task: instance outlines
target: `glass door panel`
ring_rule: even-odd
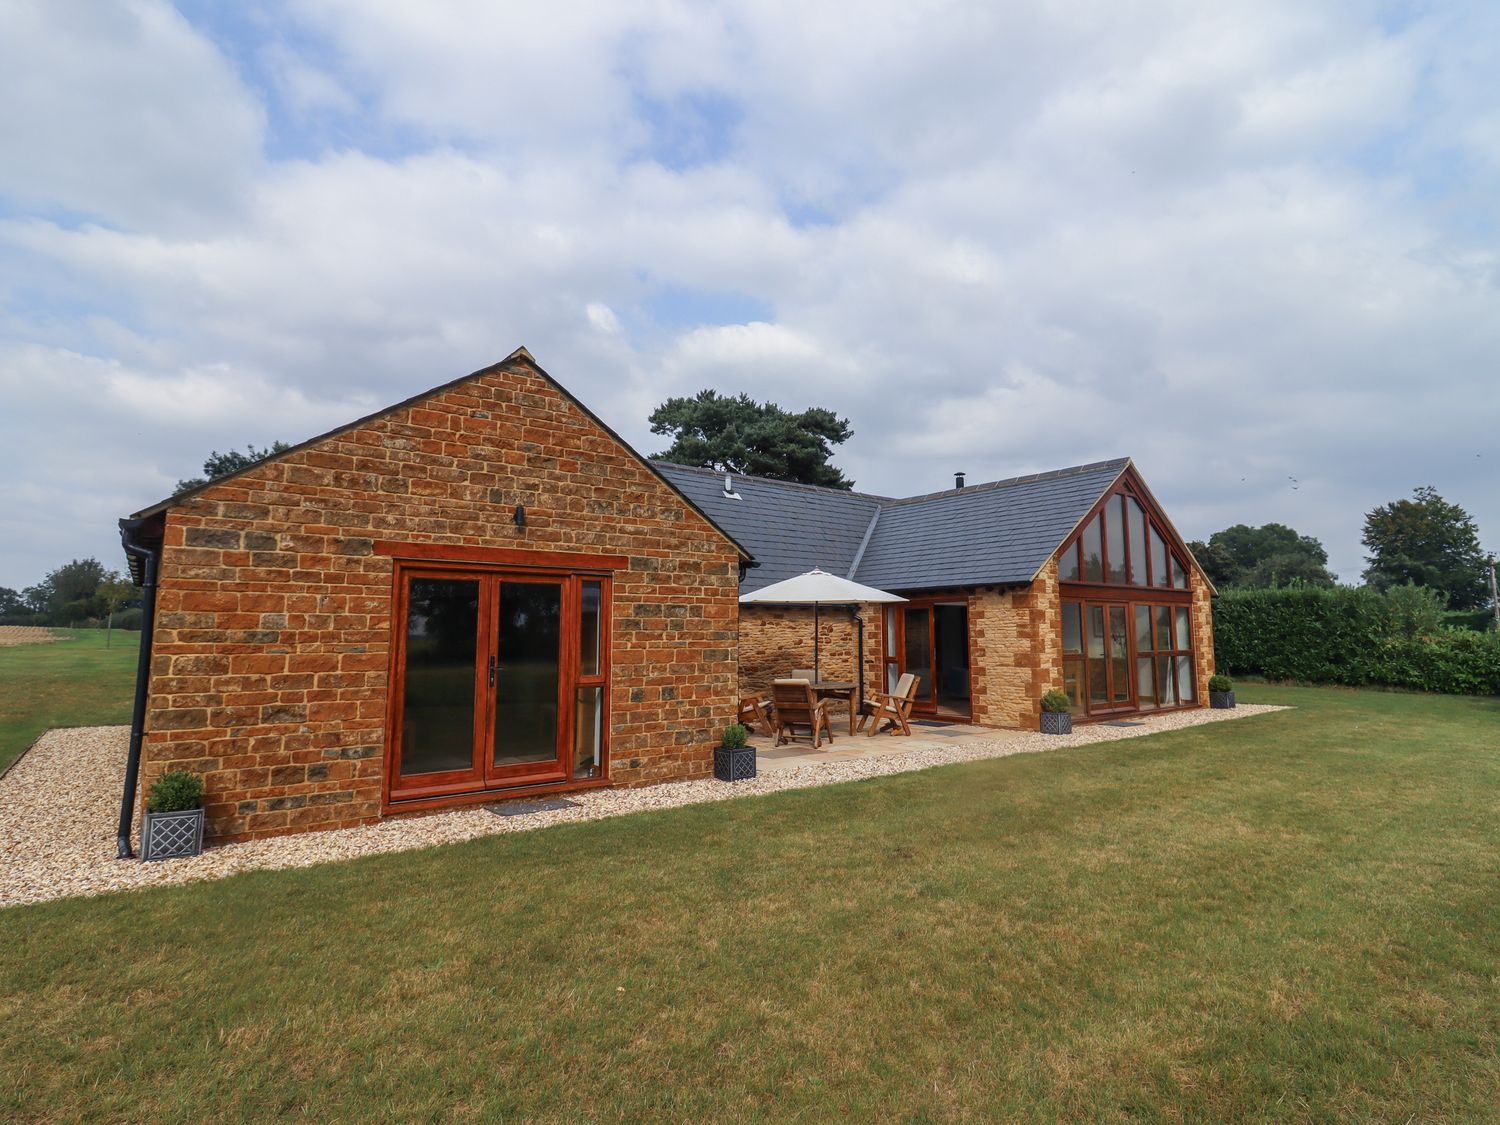
[[[480,580],[412,577],[408,587],[398,776],[473,774],[476,719],[476,678],[480,600]]]
[[[932,635],[932,611],[930,607],[905,607],[903,611],[903,670],[917,677],[915,700],[920,703],[933,704],[934,700],[932,669],[933,658]]]
[[[1109,611],[1110,619],[1110,703],[1129,706],[1133,700],[1130,687],[1129,638],[1126,606],[1111,606]]]
[[[1137,702],[1140,710],[1155,710],[1157,706],[1154,678],[1154,662],[1152,656],[1137,657]]]
[[[559,720],[563,587],[559,582],[508,580],[499,582],[499,601],[496,619],[493,671],[494,712],[489,773],[549,772],[536,770],[541,764],[560,771]]]
[[[1088,701],[1090,710],[1107,709],[1109,701],[1108,681],[1107,640],[1105,629],[1105,606],[1091,604],[1086,607],[1087,627]]]

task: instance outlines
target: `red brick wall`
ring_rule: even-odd
[[[221,840],[350,825],[378,818],[381,810],[392,599],[392,560],[372,552],[378,540],[627,556],[630,564],[613,578],[610,778],[625,785],[708,775],[718,730],[733,719],[736,691],[737,553],[728,541],[528,363],[516,360],[211,487],[167,511],[141,791],[168,768],[190,768],[204,774],[210,836]],[[525,529],[510,519],[517,502],[528,510]]]

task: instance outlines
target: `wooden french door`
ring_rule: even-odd
[[[1087,667],[1087,708],[1090,715],[1136,710],[1135,692],[1131,677],[1130,627],[1129,606],[1124,603],[1086,602],[1084,606]]]
[[[602,649],[604,582],[600,579],[576,576],[411,567],[399,571],[390,784],[391,801],[597,778],[602,775],[603,683]]]
[[[886,617],[885,658],[887,670],[887,690],[894,690],[899,675],[910,672],[918,679],[912,713],[949,719],[968,719],[971,713],[970,698],[968,612],[966,603],[933,598],[889,607]]]

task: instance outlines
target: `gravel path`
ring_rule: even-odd
[[[116,860],[114,838],[128,739],[127,727],[55,729],[44,735],[0,782],[0,906],[217,878],[249,869],[299,867],[373,854],[399,851],[576,821],[824,785],[957,763],[1117,740],[1282,710],[1278,707],[1241,705],[1234,710],[1199,710],[1155,716],[1133,727],[1086,726],[1063,738],[1003,730],[966,743],[878,758],[817,764],[770,773],[730,785],[711,780],[671,783],[646,788],[590,791],[569,796],[579,807],[502,818],[476,806],[347,829],[243,842],[217,847],[196,858],[148,863]]]

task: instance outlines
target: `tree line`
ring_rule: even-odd
[[[1469,616],[1475,625],[1483,621],[1479,612],[1491,604],[1488,558],[1480,543],[1477,525],[1464,509],[1443,499],[1434,487],[1417,487],[1411,497],[1382,504],[1366,514],[1361,542],[1368,551],[1362,583],[1379,593],[1411,587],[1429,591],[1438,609]],[[1219,589],[1274,589],[1299,586],[1332,588],[1338,577],[1327,569],[1327,552],[1318,540],[1277,522],[1255,527],[1238,524],[1188,544],[1209,577]]]
[[[95,558],[73,560],[51,571],[37,584],[19,591],[0,586],[0,625],[22,625],[68,627],[101,627],[140,628],[139,592],[126,575],[108,569]]]

